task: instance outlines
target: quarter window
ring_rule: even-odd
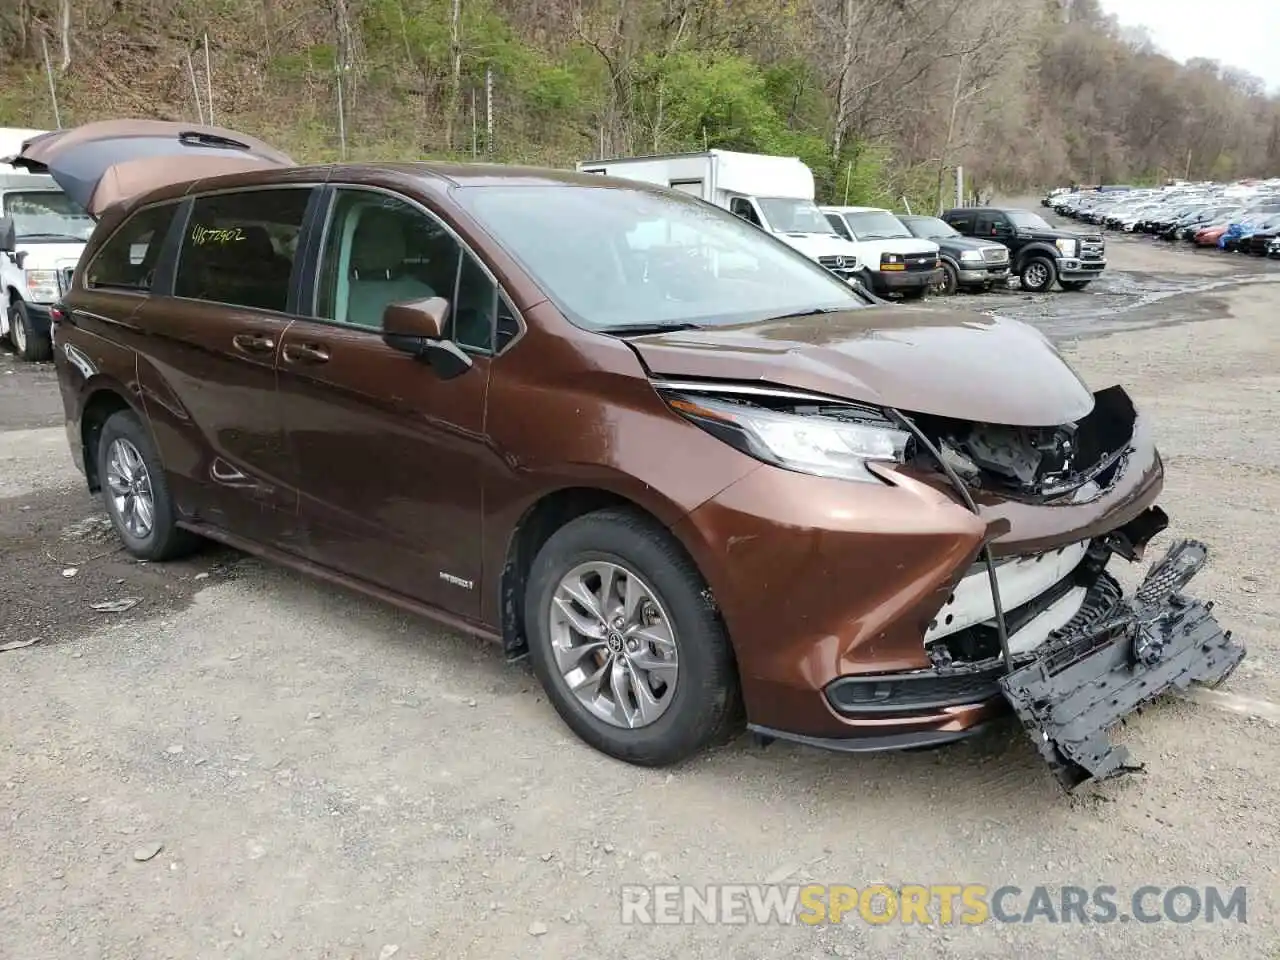
[[[340,189],[327,227],[317,284],[316,312],[319,317],[339,323],[380,331],[385,310],[389,304],[440,297],[450,301],[450,335],[461,347],[480,352],[492,352],[496,340],[505,345],[516,333],[515,317],[480,264],[438,220],[403,200],[374,191]]]
[[[852,239],[850,231],[842,216],[837,214],[827,213],[825,215],[827,220],[838,235],[845,239]]]
[[[91,288],[116,289],[143,292],[149,292],[162,248],[177,206],[172,203],[141,209],[125,222],[103,246],[86,272],[86,285]]]
[[[175,296],[282,312],[287,309],[294,256],[311,191],[303,187],[218,194],[196,199],[184,234],[175,282]]]

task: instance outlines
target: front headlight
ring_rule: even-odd
[[[977,250],[963,250],[960,256],[960,260],[964,262],[983,262],[983,254]]]
[[[1076,256],[1078,248],[1078,241],[1074,239],[1058,239],[1056,242],[1056,247],[1063,256],[1068,257],[1072,257]]]
[[[865,467],[868,462],[903,462],[912,438],[909,433],[898,429],[873,410],[833,404],[825,414],[799,414],[771,410],[752,404],[663,391],[663,396],[672,409],[724,442],[762,461],[797,472],[824,477],[872,482],[882,482]]]
[[[56,270],[33,269],[25,271],[25,278],[27,290],[27,299],[39,303],[47,303],[56,301],[60,295]]]

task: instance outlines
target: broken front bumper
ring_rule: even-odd
[[[1212,604],[1188,598],[1180,592],[1207,560],[1207,547],[1192,540],[1175,543],[1163,560],[1152,566],[1139,590],[1106,619],[1077,631],[1065,631],[1049,639],[1035,660],[1000,678],[999,684],[1017,716],[1064,787],[1070,790],[1092,779],[1101,780],[1132,769],[1126,749],[1111,744],[1106,731],[1126,716],[1170,689],[1185,689],[1192,683],[1215,685],[1224,681],[1244,657],[1246,649],[1221,628],[1211,613]]]

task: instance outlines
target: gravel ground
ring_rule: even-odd
[[[1250,655],[1219,696],[1156,703],[1117,732],[1147,771],[1065,797],[1021,733],[1007,726],[952,749],[896,755],[834,756],[778,743],[762,750],[745,739],[673,770],[639,770],[608,760],[577,741],[558,721],[526,666],[505,664],[497,651],[385,606],[216,547],[178,565],[138,565],[120,554],[69,461],[51,368],[0,361],[0,642],[40,640],[0,654],[0,958],[272,957],[361,958],[902,957],[1280,957],[1275,920],[1280,900],[1280,669],[1280,587],[1273,575],[1280,524],[1280,285],[1265,264],[1117,239],[1108,275],[1084,293],[1028,297],[1010,290],[957,303],[1031,320],[1062,340],[1069,358],[1096,387],[1122,380],[1156,423],[1169,474],[1164,502],[1178,533],[1207,539],[1215,553],[1197,588],[1250,646]],[[757,926],[639,926],[620,923],[620,884],[733,882],[851,883],[1117,886],[1122,895],[1144,884],[1248,886],[1248,923],[889,925]],[[94,611],[94,602],[137,597],[126,612]]]

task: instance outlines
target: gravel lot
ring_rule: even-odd
[[[171,566],[138,565],[121,554],[68,456],[52,369],[0,357],[0,642],[40,640],[0,654],[0,958],[109,958],[754,957],[1280,957],[1280,749],[1280,587],[1274,575],[1280,532],[1280,283],[1279,265],[1112,239],[1109,275],[1082,293],[1030,297],[1013,290],[954,302],[1032,321],[1054,336],[1095,387],[1122,380],[1158,424],[1175,535],[1196,535],[1216,551],[1196,586],[1251,650],[1222,693],[1155,704],[1116,733],[1148,770],[1066,798],[1020,731],[1006,726],[979,740],[935,752],[845,757],[779,744],[762,749],[745,739],[674,770],[642,771],[608,760],[574,739],[550,709],[526,665],[507,665],[497,651],[387,607],[218,547]],[[622,883],[790,882],[1117,886],[1248,885],[1248,923],[937,926],[869,925],[855,918],[839,926],[622,925],[618,887]],[[141,601],[124,613],[97,612],[90,604],[128,597]]]

